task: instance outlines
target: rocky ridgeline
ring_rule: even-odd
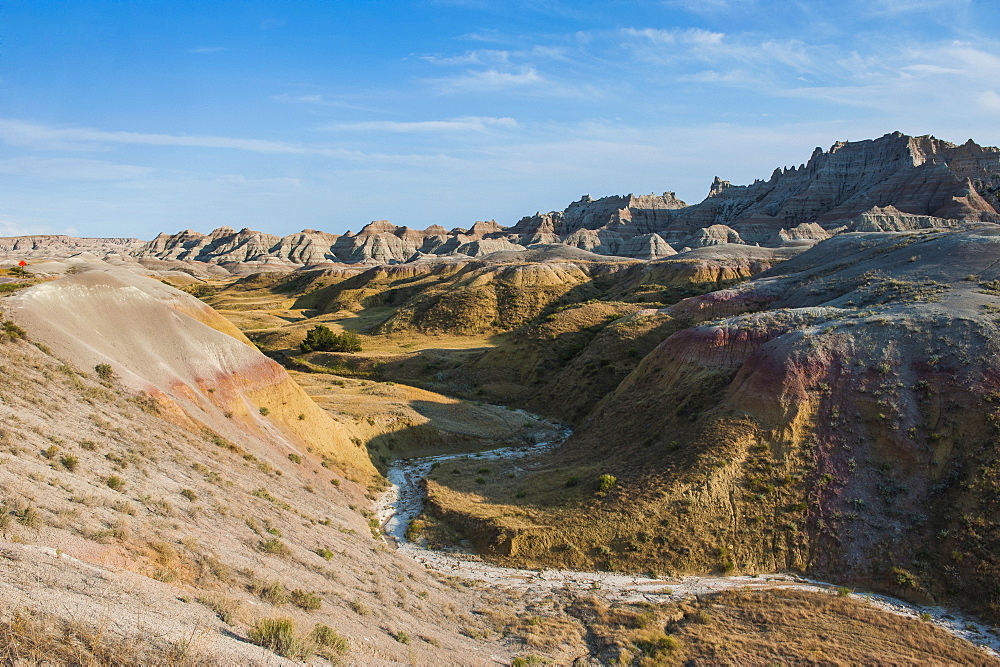
[[[281,237],[247,229],[220,228],[206,235],[191,230],[160,235],[146,245],[133,239],[72,239],[68,237],[24,237],[0,240],[0,254],[8,256],[53,256],[67,251],[128,254],[145,264],[160,262],[194,262],[237,270],[285,270],[334,264],[392,264],[428,259],[479,257],[502,251],[518,251],[544,244],[562,244],[598,254],[647,260],[664,258],[691,249],[724,244],[775,246],[812,244],[841,232],[901,231],[1000,221],[1000,148],[981,147],[971,140],[960,146],[928,136],[912,137],[895,132],[874,140],[835,143],[827,152],[817,147],[808,162],[797,167],[775,169],[770,178],[739,187],[716,177],[704,202],[689,206],[672,193],[582,198],[561,211],[533,214],[506,228],[492,220],[449,231],[437,224],[420,231],[381,220],[369,224],[356,233],[331,234],[311,229]]]
[[[12,258],[25,258],[63,256],[83,252],[89,252],[102,255],[113,254],[127,255],[133,252],[142,250],[147,243],[141,239],[129,238],[79,238],[63,235],[33,235],[25,236],[0,238],[0,256]]]

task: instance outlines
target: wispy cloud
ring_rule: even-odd
[[[98,181],[113,181],[128,180],[145,177],[151,174],[154,170],[148,167],[124,164],[118,164],[101,160],[70,158],[49,158],[34,156],[22,156],[0,160],[0,174],[28,176],[45,180]]]
[[[373,107],[369,107],[353,104],[341,99],[331,99],[319,94],[311,94],[295,95],[281,94],[270,97],[272,100],[289,104],[297,104],[320,107],[338,108],[371,112],[384,112],[384,109]]]
[[[53,127],[11,119],[0,119],[0,138],[7,144],[21,146],[37,146],[58,150],[77,150],[90,147],[94,144],[122,144],[227,149],[269,154],[294,154],[345,157],[352,152],[339,148],[311,147],[277,141],[215,136],[181,135],[100,130],[88,128],[66,127]]]
[[[433,54],[420,56],[421,59],[438,65],[455,66],[482,65],[487,66],[508,65],[513,62],[544,59],[553,60],[563,60],[567,58],[565,49],[560,47],[546,46],[535,46],[529,49],[515,50],[491,49],[477,49],[453,56],[445,56]]]
[[[37,235],[62,234],[72,236],[76,236],[80,233],[76,228],[71,226],[58,230],[48,225],[28,223],[4,217],[0,217],[0,237],[26,236]]]
[[[366,121],[350,123],[338,123],[326,125],[320,129],[334,131],[365,132],[426,133],[475,132],[485,132],[493,130],[508,130],[517,129],[519,125],[515,119],[508,117],[485,117],[472,116],[444,120],[404,122],[386,121]]]
[[[801,72],[816,70],[815,52],[820,50],[795,39],[754,39],[696,28],[682,29],[626,28],[619,31],[621,46],[635,55],[639,60],[658,65],[676,65],[682,63],[696,63],[743,68],[777,65],[788,67]]]
[[[189,53],[198,54],[215,53],[225,51],[227,50],[227,47],[219,46],[204,46],[186,50]]]
[[[969,8],[971,4],[970,0],[873,0],[864,3],[865,8],[870,15],[896,15],[941,10],[963,10]]]
[[[547,82],[534,67],[523,67],[518,72],[501,71],[497,69],[477,70],[471,70],[459,75],[432,79],[427,80],[439,91],[446,93],[454,93],[494,91],[516,88],[535,87]]]

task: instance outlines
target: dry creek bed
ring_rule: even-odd
[[[663,578],[650,578],[610,572],[589,572],[562,570],[535,570],[499,567],[477,560],[473,555],[429,549],[407,540],[405,534],[409,525],[422,511],[426,494],[422,482],[436,463],[457,459],[506,460],[543,456],[560,445],[571,432],[564,430],[561,439],[522,447],[508,447],[468,454],[454,454],[395,460],[386,473],[391,486],[376,501],[375,508],[386,542],[400,552],[438,573],[535,594],[559,591],[591,591],[613,601],[660,603],[713,593],[727,589],[763,589],[786,588],[810,591],[834,592],[837,585],[786,573],[734,576],[690,576]],[[907,617],[926,619],[949,632],[974,644],[986,652],[1000,659],[1000,637],[995,629],[970,617],[939,607],[923,607],[881,594],[852,592],[851,596],[886,611]]]

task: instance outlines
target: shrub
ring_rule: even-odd
[[[250,586],[251,592],[263,600],[275,606],[279,606],[288,602],[288,592],[280,581],[267,582],[254,579]]]
[[[60,462],[63,467],[67,470],[71,472],[75,471],[78,467],[79,461],[78,457],[70,454],[61,457]]]
[[[47,459],[53,459],[58,453],[59,449],[56,445],[52,445],[44,450],[40,452],[43,457]]]
[[[836,589],[836,594],[840,597],[849,597],[853,591],[847,587],[841,586]]]
[[[659,656],[676,652],[680,647],[680,642],[676,637],[668,635],[660,635],[660,636],[642,640],[636,642],[637,647],[649,656],[655,658]]]
[[[346,653],[349,649],[349,643],[347,639],[339,634],[327,625],[317,623],[309,636],[310,640],[323,650],[319,651],[329,658],[333,658],[337,655]]]
[[[565,484],[566,488],[578,486],[579,482],[579,476],[573,475],[568,478]]]
[[[598,480],[598,491],[604,493],[614,488],[618,481],[615,476],[608,474],[602,474]]]
[[[189,489],[184,489],[180,492],[180,496],[181,495],[193,503],[197,498],[197,494],[193,490]]]
[[[318,325],[308,331],[304,341],[300,344],[300,348],[303,352],[322,351],[345,352],[360,352],[362,348],[360,336],[354,332],[346,331],[340,334],[336,334],[324,325]]]
[[[115,374],[111,366],[105,363],[102,363],[95,366],[95,371],[102,383],[111,383],[115,378]]]
[[[289,618],[272,618],[260,620],[249,634],[250,641],[258,645],[268,649],[281,656],[291,658],[303,657],[304,647],[296,634],[294,621]]]
[[[198,598],[197,601],[213,610],[219,618],[226,624],[233,625],[242,610],[242,603],[238,600],[219,595],[212,595],[210,596]]]
[[[892,570],[895,576],[897,583],[901,586],[911,588],[918,588],[918,581],[915,575],[904,569],[897,567],[893,567]]]
[[[288,459],[294,463],[296,464],[300,464],[302,463],[302,459],[300,455],[293,453],[289,453],[288,455]]]
[[[264,540],[259,544],[259,548],[262,552],[279,556],[286,556],[290,554],[289,548],[280,539],[273,537],[266,540]]]
[[[268,408],[263,406],[259,408],[259,413],[263,416],[267,416],[270,412]]]
[[[120,492],[124,490],[125,486],[125,480],[120,477],[116,475],[110,475],[105,481],[106,485],[113,490]]]
[[[30,528],[37,528],[41,523],[41,515],[33,506],[28,505],[14,513],[15,517],[19,523]]]
[[[397,641],[403,644],[409,644],[411,640],[410,635],[405,631],[399,631],[393,636]]]
[[[26,338],[26,331],[10,320],[3,321],[3,333],[12,340],[22,339]]]
[[[369,614],[370,612],[366,605],[364,605],[361,601],[353,600],[349,603],[352,610],[359,615],[364,616]]]
[[[322,598],[318,595],[312,592],[307,592],[301,589],[294,589],[290,595],[292,604],[306,611],[313,611],[319,609],[322,604]]]

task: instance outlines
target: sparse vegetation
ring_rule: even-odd
[[[278,538],[274,537],[263,540],[259,544],[259,550],[264,553],[277,556],[284,557],[290,555],[291,552],[288,546]]]
[[[606,493],[615,487],[618,481],[614,475],[606,474],[602,474],[598,480],[598,491],[602,493]]]
[[[294,621],[289,618],[268,618],[259,621],[249,634],[250,641],[258,645],[268,649],[283,657],[298,659],[303,659],[307,657],[309,652],[307,646],[297,635]]]
[[[124,479],[116,475],[109,475],[105,480],[105,484],[111,489],[118,492],[124,491],[126,484]]]
[[[292,604],[306,611],[314,611],[319,609],[322,604],[322,598],[315,593],[305,591],[301,589],[293,589],[290,594],[290,600]]]
[[[330,659],[335,659],[340,656],[347,653],[349,649],[349,641],[327,625],[317,623],[308,637],[317,647],[317,652]]]
[[[279,606],[287,603],[289,598],[288,591],[280,581],[272,581],[268,582],[254,579],[250,585],[250,591],[259,598],[275,606]]]
[[[322,351],[354,353],[362,351],[362,345],[359,335],[348,330],[338,335],[324,325],[317,325],[308,331],[304,340],[300,345],[300,349],[304,352]]]
[[[102,383],[106,384],[110,384],[116,379],[116,375],[111,365],[104,363],[95,365],[95,372]]]

